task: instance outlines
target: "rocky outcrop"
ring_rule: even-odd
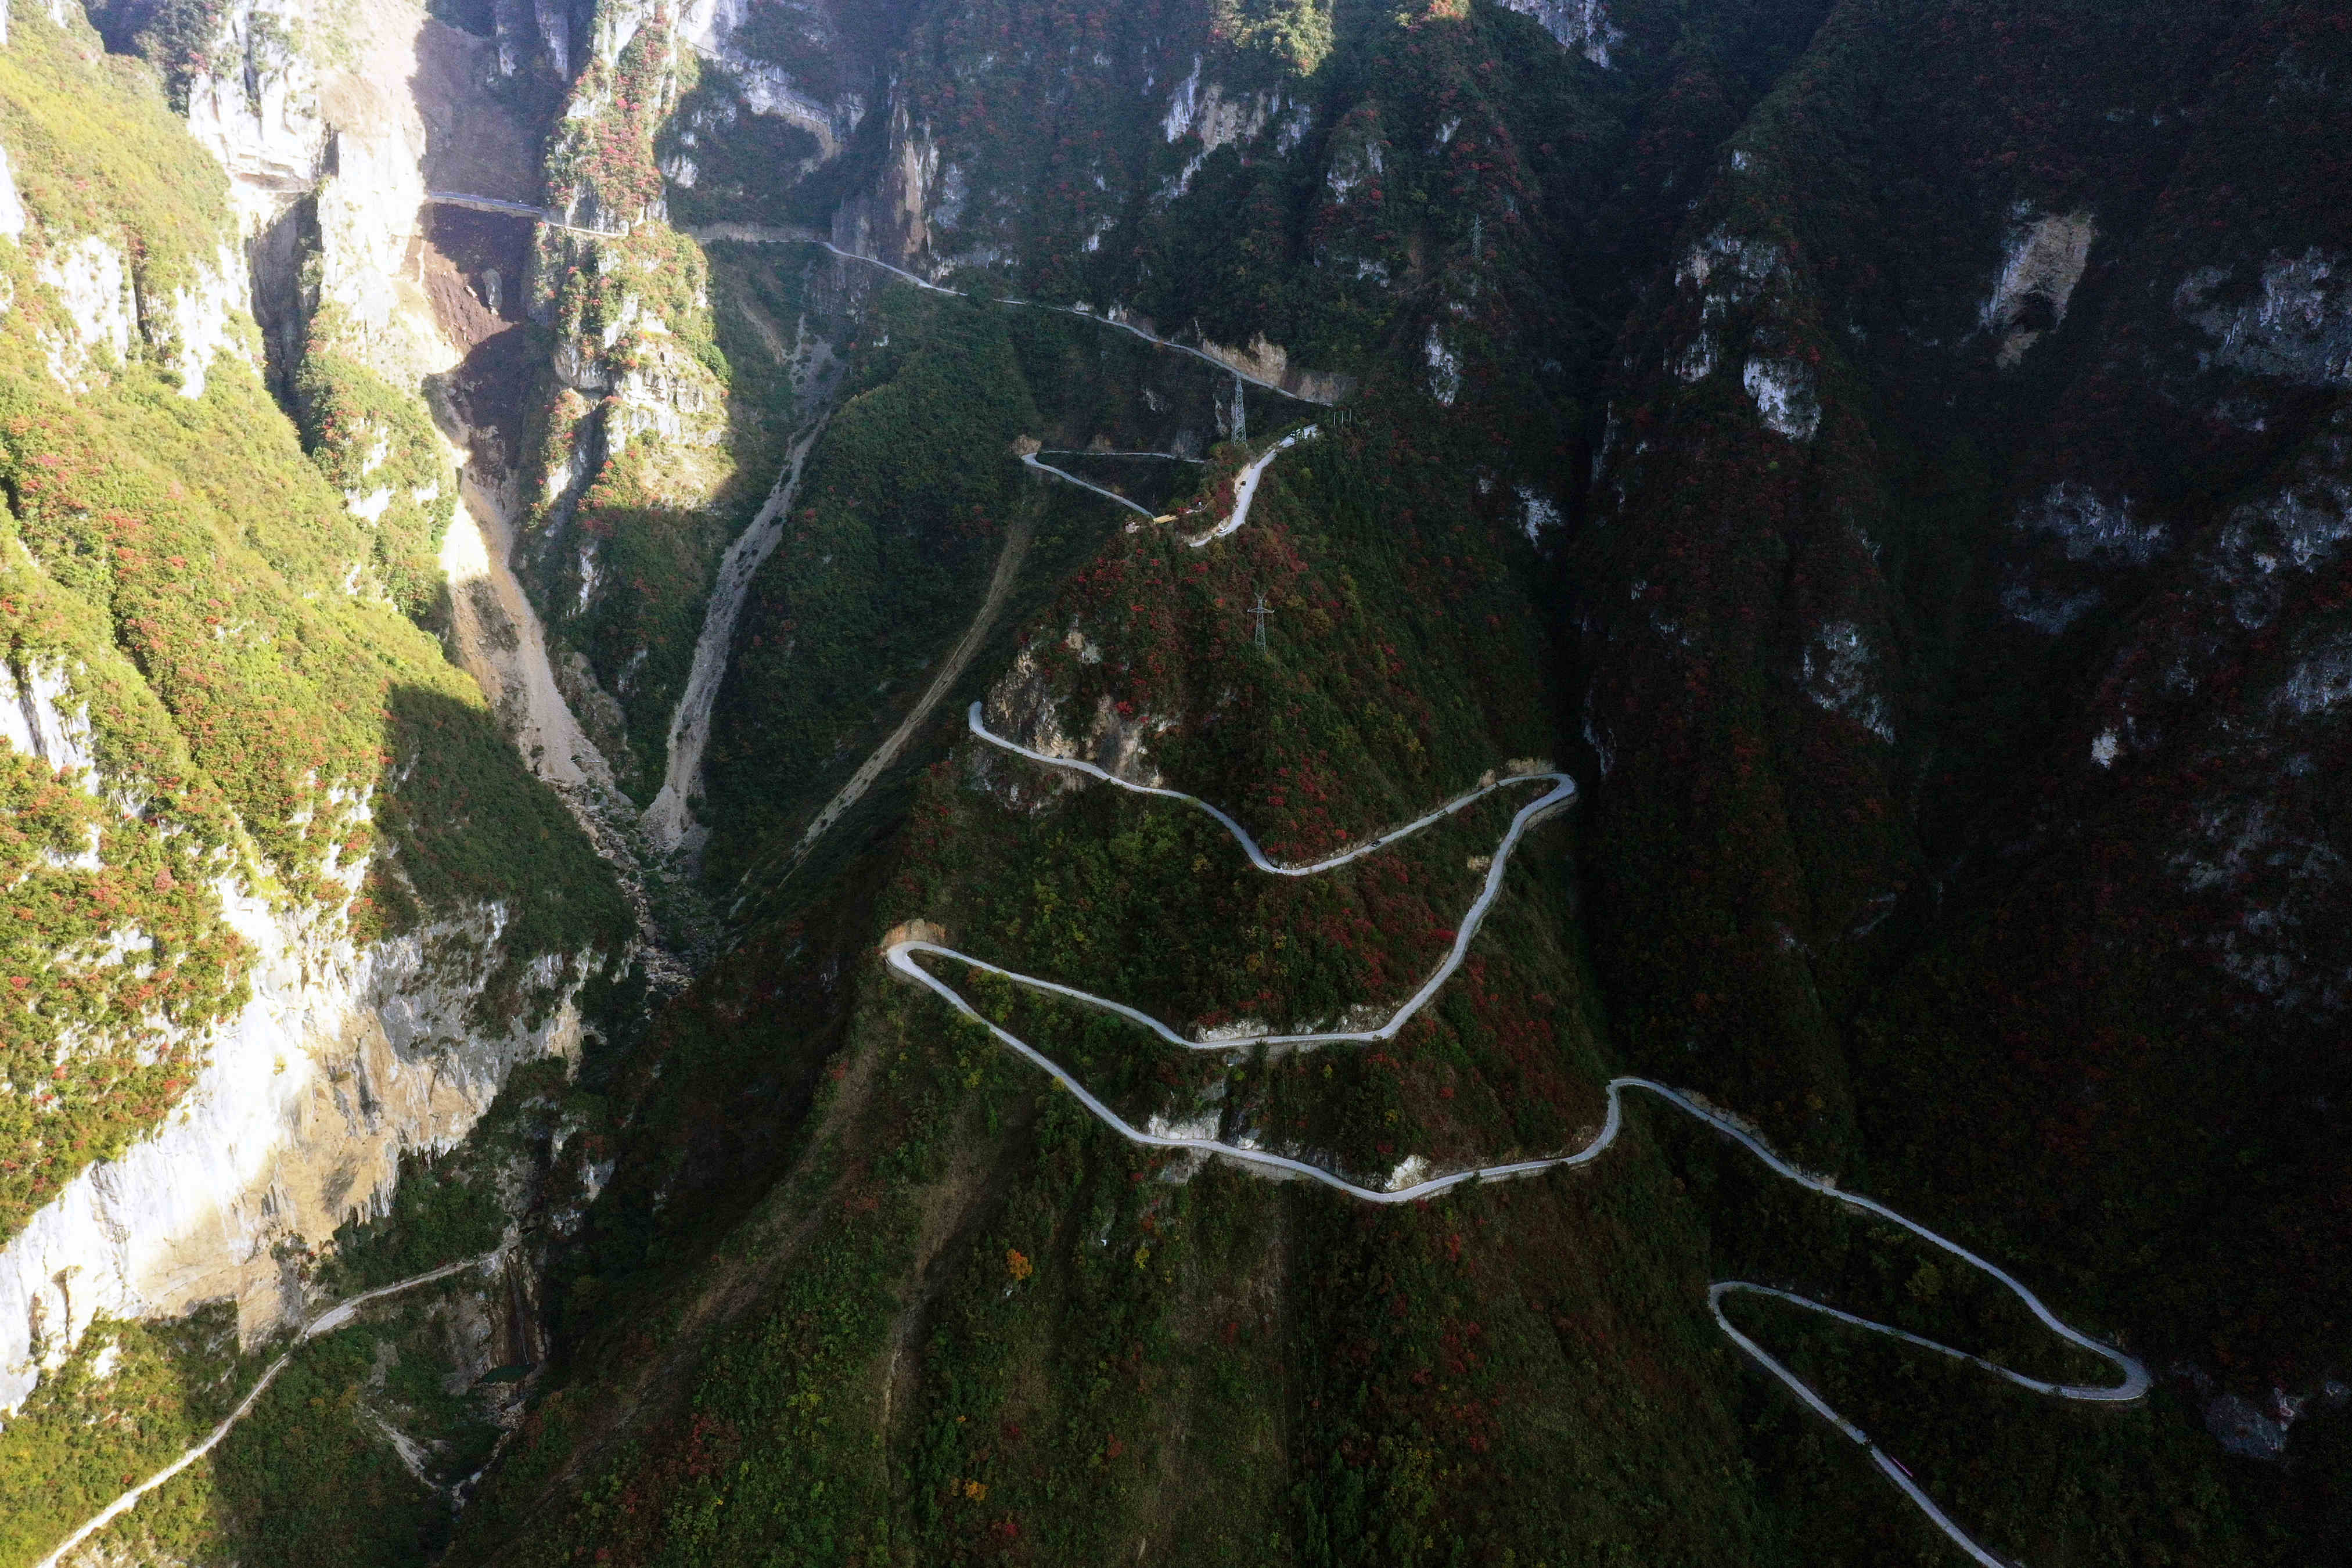
[[[2074,291],[2084,273],[2097,229],[2092,214],[2081,212],[2042,216],[2029,223],[2021,220],[2007,242],[2001,271],[1980,315],[1981,324],[1997,341],[1996,361],[2003,369],[2015,365],[2040,337],[2062,322]]]
[[[222,1298],[235,1300],[247,1340],[305,1314],[302,1267],[347,1219],[385,1212],[404,1152],[449,1148],[482,1116],[516,1065],[577,1050],[580,1023],[572,1000],[593,961],[552,952],[522,966],[505,1011],[492,1018],[483,998],[508,962],[505,908],[484,904],[403,936],[364,945],[351,937],[347,906],[368,869],[364,856],[344,864],[331,849],[310,900],[263,896],[269,875],[251,863],[214,879],[221,921],[240,939],[247,1000],[200,1034],[151,1016],[131,1040],[76,1037],[73,1050],[134,1049],[182,1056],[202,1065],[168,1118],[119,1156],[86,1166],[0,1247],[0,1412],[16,1408],[44,1370],[60,1365],[94,1318],[172,1313]],[[52,658],[0,667],[0,740],[85,792],[135,813],[139,781],[107,777],[76,666]],[[343,798],[320,830],[349,840],[370,818],[367,800]],[[117,956],[142,946],[136,929],[118,936]]]
[[[52,247],[34,262],[35,276],[53,291],[65,317],[60,326],[44,329],[38,333],[50,374],[61,384],[79,390],[130,358],[137,313],[124,254],[116,245],[96,236],[87,236]]]
[[[253,288],[244,255],[236,247],[225,244],[218,248],[214,266],[199,268],[193,281],[175,287],[167,303],[146,318],[150,342],[167,367],[180,377],[182,395],[193,398],[203,395],[213,362],[222,353],[237,353],[250,360],[256,358],[244,319]]]
[[[16,188],[13,170],[5,148],[0,146],[0,237],[12,240],[20,240],[26,227],[27,216]]]
[[[316,69],[293,46],[279,8],[247,0],[222,8],[219,31],[203,59],[221,66],[218,72],[201,67],[192,73],[186,90],[189,131],[232,176],[232,197],[240,216],[249,222],[273,217],[284,202],[309,190],[320,174],[327,143]]]
[[[625,451],[633,440],[645,436],[693,447],[715,447],[724,439],[723,391],[706,367],[671,338],[648,333],[629,363],[618,369],[605,429],[608,450],[614,455]]]
[[[247,1341],[306,1313],[306,1265],[348,1219],[387,1212],[404,1152],[446,1150],[467,1135],[518,1064],[577,1052],[581,1023],[573,1000],[591,958],[512,951],[506,904],[476,902],[399,937],[364,943],[352,935],[349,903],[369,864],[330,855],[323,873],[290,898],[252,855],[214,883],[223,921],[241,941],[245,998],[203,1031],[177,1030],[174,1044],[197,1068],[169,1115],[117,1157],[86,1166],[0,1247],[0,1411],[15,1409],[46,1370],[59,1365],[95,1317],[166,1315],[224,1298],[234,1301]],[[116,233],[47,236],[28,219],[0,153],[0,234],[26,245],[45,299],[42,342],[53,374],[69,386],[95,385],[118,363],[145,353],[200,397],[223,353],[252,353],[247,310],[268,322],[281,369],[321,339],[408,395],[462,356],[438,324],[418,266],[433,127],[466,105],[431,120],[415,95],[468,73],[419,69],[432,27],[420,6],[387,0],[349,13],[331,56],[308,42],[330,36],[301,0],[231,0],[186,87],[188,130],[229,174],[226,242],[175,268],[169,292],[143,298],[132,252]],[[0,670],[0,738],[99,795],[130,800],[138,781],[102,777],[88,724],[58,668]],[[367,818],[364,800],[341,803],[353,822]],[[362,516],[383,502],[365,493],[352,498]]]
[[[65,780],[95,795],[100,791],[86,704],[68,708],[70,683],[61,662],[44,661],[23,666],[13,660],[0,664],[0,738],[19,752],[37,759],[62,774]]]
[[[1358,378],[1345,374],[1307,369],[1292,363],[1287,350],[1260,333],[1244,349],[1230,348],[1205,338],[1201,341],[1201,353],[1263,384],[1277,387],[1288,395],[1328,406],[1343,401],[1355,391]]]
[[[2343,257],[2309,247],[2298,255],[2274,255],[2267,260],[2251,291],[2230,289],[2231,270],[2216,267],[2200,268],[2183,281],[2174,295],[2175,311],[2194,323],[2213,342],[2207,356],[2210,363],[2314,388],[2352,386],[2352,270]]]
[[[0,156],[0,235],[35,247],[34,277],[48,289],[55,305],[47,324],[36,330],[48,373],[60,385],[85,391],[135,358],[149,358],[178,378],[183,396],[202,396],[215,359],[224,352],[254,358],[248,332],[241,322],[250,287],[243,258],[236,247],[222,244],[210,262],[195,262],[188,278],[159,299],[146,292],[123,245],[112,235],[88,234],[66,240],[42,233],[18,205]]]
[[[1050,673],[1032,650],[1024,649],[990,690],[983,714],[991,731],[1042,755],[1090,763],[1125,782],[1158,788],[1164,781],[1149,755],[1150,738],[1174,728],[1175,720],[1144,713],[1123,715],[1105,694],[1081,729],[1067,724],[1064,710],[1067,693],[1057,691]],[[1042,779],[1034,768],[1004,776],[1001,793],[1008,805],[1034,811],[1062,795],[1086,787],[1087,781],[1081,775],[1056,770]],[[1103,654],[1076,624],[1064,637],[1064,647],[1081,663],[1099,663]],[[993,772],[996,761],[983,751],[973,752],[973,766]]]
[[[677,38],[705,59],[723,68],[733,79],[743,102],[751,113],[781,119],[809,132],[818,142],[817,163],[834,160],[862,121],[867,110],[862,94],[844,90],[824,102],[780,66],[755,58],[736,43],[735,36],[750,12],[750,0],[690,0],[679,13],[677,26]]]
[[[1626,34],[1612,22],[1603,0],[1498,0],[1505,8],[1530,16],[1543,26],[1563,47],[1580,54],[1594,65],[1607,69],[1612,64],[1612,51],[1624,42]]]
[[[44,1370],[60,1364],[95,1317],[169,1313],[225,1298],[236,1300],[247,1339],[304,1313],[301,1264],[349,1217],[384,1212],[405,1151],[445,1149],[465,1136],[519,1063],[576,1050],[580,1021],[571,1004],[590,961],[549,953],[524,966],[508,1014],[488,1020],[482,998],[507,962],[505,908],[482,905],[410,934],[363,946],[351,938],[346,905],[368,869],[364,857],[341,865],[332,851],[315,889],[335,885],[337,896],[292,901],[261,896],[268,876],[252,866],[218,876],[214,886],[223,921],[241,941],[248,999],[199,1036],[151,1017],[136,1048],[157,1050],[156,1034],[176,1035],[172,1050],[203,1065],[167,1120],[118,1157],[87,1166],[0,1247],[0,1410],[14,1409]],[[108,780],[72,671],[55,660],[0,668],[0,738],[88,793],[135,809],[135,780]],[[370,817],[367,801],[343,799],[334,833],[342,839]]]
[[[0,1410],[14,1410],[44,1371],[60,1364],[95,1318],[173,1314],[223,1297],[235,1300],[246,1341],[302,1317],[308,1306],[301,1266],[345,1220],[386,1213],[404,1152],[451,1148],[479,1120],[515,1065],[578,1050],[577,967],[554,955],[530,965],[527,984],[537,1010],[499,1028],[481,1029],[470,1016],[500,955],[505,910],[496,906],[364,949],[331,934],[334,925],[280,910],[232,888],[223,900],[230,920],[256,954],[251,1001],[215,1038],[194,1087],[167,1123],[120,1157],[85,1169],[0,1252]]]

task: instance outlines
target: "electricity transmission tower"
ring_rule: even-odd
[[[1255,605],[1244,613],[1255,617],[1255,641],[1257,648],[1262,651],[1266,647],[1265,626],[1266,619],[1274,611],[1266,605],[1262,591],[1258,593]]]

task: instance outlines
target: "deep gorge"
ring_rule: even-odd
[[[14,0],[0,35],[1,788],[0,1560],[37,1563],[2306,1563],[2352,1542],[2343,932],[2352,310],[2343,189],[2352,36],[2315,0],[2097,7],[2049,0]],[[60,1554],[60,1541],[217,1430],[218,1442]],[[1574,804],[1519,816],[1538,773]]]

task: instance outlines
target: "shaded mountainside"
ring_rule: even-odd
[[[2352,1552],[2347,752],[2352,690],[2352,26],[2319,0],[737,0],[524,6],[437,6],[506,121],[481,160],[543,125],[545,225],[443,214],[425,252],[457,352],[422,383],[322,307],[274,406],[248,353],[182,398],[142,310],[114,359],[58,360],[37,248],[14,252],[0,427],[26,603],[173,760],[119,856],[153,931],[189,930],[169,1009],[233,1007],[238,963],[167,866],[221,842],[318,878],[301,793],[357,780],[414,899],[509,897],[565,953],[615,937],[609,883],[405,612],[438,628],[435,442],[478,437],[468,477],[513,502],[516,570],[545,623],[549,678],[614,783],[593,826],[701,971],[674,997],[599,981],[571,1059],[523,1066],[471,1136],[341,1236],[316,1279],[354,1291],[501,1247],[501,1274],[415,1298],[306,1349],[236,1437],[99,1542],[147,1560],[490,1563],[1901,1563],[1963,1561],[1949,1537],[1717,1331],[1709,1282],[1756,1280],[2057,1384],[2105,1375],[1990,1283],[1912,1235],[1792,1188],[1690,1120],[1633,1105],[1620,1142],[1591,1165],[1389,1206],[1127,1141],[880,957],[910,938],[1134,1005],[1231,1051],[1181,1051],[1117,1018],[945,963],[930,971],[1137,1126],[1245,1142],[1375,1187],[1586,1146],[1622,1072],[1698,1091],[1805,1164],[1974,1248],[2156,1374],[2143,1402],[2071,1406],[1766,1296],[1722,1307],[2002,1562],[2286,1566]],[[0,1545],[26,1562],[225,1405],[257,1363],[217,1314],[117,1326],[61,1362],[0,1438],[0,1485],[65,1492]],[[1459,971],[1393,1041],[1297,1051],[1250,1037],[1378,1023],[1450,952],[1519,800],[1505,792],[1324,877],[1265,877],[1202,813],[1039,765],[968,733],[971,704],[998,734],[1225,809],[1277,859],[1328,857],[1509,772],[1559,766],[1580,798],[1520,841]],[[98,803],[18,758],[24,875],[58,880]],[[630,820],[660,789],[698,647],[719,665],[675,846]],[[99,18],[159,68],[126,87],[162,145],[188,58],[171,6]],[[145,300],[216,244],[212,216],[120,206]],[[13,91],[0,131],[26,205],[62,239],[66,195],[141,179],[37,159]],[[376,744],[384,686],[436,693],[434,744]],[[1288,435],[1242,527],[1211,540],[1244,467]],[[0,69],[26,72],[58,34],[20,5]],[[133,1073],[97,1140],[134,1131],[161,1091]],[[228,633],[268,614],[269,659],[239,665]],[[771,523],[773,550],[733,581],[721,559]]]
[[[1937,6],[1847,6],[1727,149],[1673,268],[1630,325],[1591,523],[1572,551],[1591,731],[1606,776],[1593,795],[1597,941],[1637,1061],[1701,1079],[1870,1170],[1874,1180],[2113,1298],[2158,1361],[2254,1368],[2307,1393],[2342,1357],[2342,1016],[2348,963],[2338,923],[2342,719],[2334,681],[2344,514],[2340,181],[2344,33],[2327,9],[2281,5],[2228,16],[2201,6],[2106,12]]]
[[[1412,813],[1512,757],[1559,754],[1587,781],[1583,817],[1542,832],[1456,986],[1391,1050],[1200,1067],[1103,1021],[959,984],[1138,1121],[1213,1122],[1365,1177],[1575,1146],[1617,1063],[1708,1089],[1795,1149],[2044,1281],[2166,1375],[2141,1410],[2072,1415],[1759,1303],[1738,1313],[1997,1551],[2035,1561],[2289,1562],[2342,1531],[2329,1379],[2343,1370],[2333,1037],[2327,600],[2341,331],[2334,286],[2341,38],[2316,12],[1906,5],[1622,7],[916,8],[894,94],[801,187],[831,206],[698,205],[697,220],[801,221],[973,293],[1119,306],[1271,367],[1356,377],[1345,427],[1277,466],[1248,529],[1200,553],[1148,522],[1080,552],[967,684],[1003,724],[1223,804],[1268,840],[1307,854]],[[1069,488],[1019,484],[1005,437],[1134,450],[1234,434],[1231,411],[1128,390],[1162,372],[1087,325],[916,297],[803,253],[800,276],[849,289],[843,409],[743,621],[704,781],[715,892],[751,893],[741,942],[615,1070],[619,1163],[559,1274],[548,1390],[460,1528],[463,1561],[996,1560],[1474,1561],[1883,1561],[1941,1550],[1806,1414],[1738,1368],[1698,1316],[1707,1278],[1761,1278],[2063,1377],[2020,1320],[1907,1243],[1775,1194],[1683,1129],[1649,1126],[1613,1165],[1392,1215],[1136,1154],[882,973],[873,944],[915,919],[994,959],[1198,1024],[1303,1024],[1399,993],[1432,961],[1499,825],[1476,819],[1312,889],[1233,881],[1231,848],[1179,815],[1064,785],[951,737],[816,862],[762,879],[972,602],[1007,505],[1133,521]],[[1253,448],[1298,416],[1250,395]],[[1275,611],[1262,660],[1240,611],[1263,592]]]

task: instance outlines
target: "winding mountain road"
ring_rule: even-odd
[[[1205,458],[1154,450],[1125,450],[1086,448],[1041,448],[1040,455],[1057,455],[1096,458],[1153,458],[1199,465],[1205,463]]]
[[[1045,1054],[988,1018],[916,959],[938,958],[1130,1021],[1186,1051],[1228,1051],[1259,1045],[1302,1048],[1391,1040],[1454,974],[1501,889],[1509,859],[1529,826],[1578,797],[1572,778],[1545,771],[1490,780],[1409,823],[1325,860],[1306,864],[1276,863],[1228,813],[1182,792],[1133,784],[1086,762],[1048,756],[988,731],[975,701],[967,721],[976,738],[1033,762],[1193,807],[1214,818],[1234,836],[1255,868],[1272,875],[1304,877],[1332,870],[1421,831],[1498,790],[1525,783],[1549,786],[1517,811],[1447,953],[1422,985],[1381,1025],[1370,1030],[1253,1034],[1208,1041],[1190,1039],[1161,1020],[1109,998],[1003,968],[938,942],[904,939],[886,950],[890,970],[929,991],[1042,1071],[1119,1136],[1139,1146],[1213,1155],[1318,1183],[1361,1202],[1388,1205],[1423,1201],[1465,1184],[1523,1177],[1594,1163],[1613,1145],[1623,1125],[1624,1094],[1634,1089],[1654,1097],[1737,1143],[1776,1174],[1829,1200],[1892,1224],[2002,1285],[2053,1335],[2114,1366],[2121,1380],[2112,1385],[2057,1384],[2027,1376],[1979,1356],[1777,1288],[1737,1279],[1711,1282],[1707,1305],[1719,1328],[1743,1353],[1871,1458],[1872,1462],[1938,1530],[1980,1568],[2013,1568],[1953,1522],[1898,1462],[1726,1315],[1725,1299],[1746,1294],[1781,1301],[1981,1369],[2035,1393],[2072,1401],[2120,1404],[2143,1398],[2151,1381],[2139,1361],[2064,1323],[2018,1279],[1986,1258],[1868,1197],[1848,1192],[1783,1160],[1747,1124],[1695,1096],[1644,1078],[1622,1076],[1607,1082],[1605,1123],[1585,1147],[1565,1154],[1459,1171],[1405,1184],[1369,1188],[1321,1166],[1246,1142],[1160,1133],[1133,1126]],[[982,609],[916,707],[811,825],[792,853],[794,865],[879,774],[966,666],[1002,602],[1027,539],[1010,537]],[[218,1444],[292,1359],[289,1349],[209,1436],[76,1531],[38,1566],[54,1568],[65,1554]],[[813,230],[727,223],[691,232],[698,241],[814,244],[838,258],[876,268],[928,292],[966,299],[990,298],[940,285],[878,258],[843,249]],[[1118,315],[1017,298],[993,302],[1093,321],[1207,363],[1245,384],[1318,404],[1192,344],[1172,342]],[[1320,434],[1311,425],[1276,442],[1237,474],[1234,508],[1222,521],[1186,542],[1198,549],[1244,526],[1264,471],[1285,451]],[[698,736],[683,702],[672,735],[670,776],[647,826],[675,842],[693,768],[680,773],[680,741]],[[490,1261],[478,1258],[370,1292],[327,1312],[304,1329],[296,1345],[346,1322],[361,1305]],[[456,193],[432,192],[429,200],[574,227],[549,210]],[[1139,503],[1027,454],[1024,463],[1151,518]],[[805,445],[793,458],[796,478]]]
[[[524,217],[566,232],[606,238],[622,237],[628,232],[626,228],[597,228],[572,224],[556,210],[503,199],[457,192],[427,191],[425,195],[428,205],[448,205],[480,212]]]
[[[1623,1125],[1623,1094],[1634,1089],[1654,1097],[1739,1145],[1774,1173],[1823,1197],[1891,1224],[1996,1280],[2057,1337],[2109,1363],[2121,1376],[2116,1384],[2060,1384],[2026,1376],[1979,1356],[1776,1288],[1733,1279],[1712,1282],[1707,1304],[1719,1328],[1742,1352],[1867,1454],[1874,1465],[1950,1541],[1982,1568],[2013,1568],[1952,1521],[1897,1461],[1727,1317],[1722,1302],[1737,1293],[1774,1299],[1982,1369],[2032,1391],[2072,1401],[2113,1404],[2138,1401],[2149,1389],[2149,1375],[2139,1361],[2064,1323],[2017,1279],[1982,1257],[1866,1196],[1848,1192],[1783,1160],[1748,1125],[1689,1094],[1646,1079],[1625,1075],[1608,1081],[1604,1126],[1586,1146],[1568,1154],[1461,1171],[1386,1189],[1364,1186],[1320,1166],[1248,1143],[1155,1132],[1133,1126],[1049,1058],[979,1012],[954,989],[915,961],[919,955],[942,959],[1125,1018],[1188,1050],[1230,1050],[1259,1044],[1306,1047],[1390,1039],[1459,967],[1470,941],[1498,894],[1509,858],[1532,822],[1575,799],[1577,786],[1565,773],[1536,773],[1486,783],[1408,824],[1324,861],[1289,866],[1273,861],[1233,817],[1207,802],[1181,792],[1134,784],[1082,761],[1047,756],[988,731],[977,701],[968,714],[969,728],[979,740],[1043,765],[1074,772],[1137,794],[1173,800],[1208,814],[1231,832],[1255,867],[1274,875],[1307,876],[1329,870],[1409,837],[1511,783],[1549,782],[1552,787],[1516,813],[1448,954],[1423,985],[1379,1030],[1256,1035],[1212,1042],[1189,1040],[1162,1021],[1114,1000],[1002,968],[937,942],[904,939],[887,949],[887,963],[898,974],[929,990],[1055,1081],[1106,1126],[1137,1146],[1220,1155],[1251,1166],[1311,1180],[1361,1202],[1387,1205],[1423,1201],[1465,1184],[1528,1176],[1592,1163],[1612,1147]]]
[[[1264,472],[1282,453],[1301,443],[1318,437],[1320,426],[1310,425],[1275,442],[1268,449],[1244,467],[1236,476],[1234,507],[1227,517],[1208,531],[1187,541],[1195,550],[1237,531],[1245,524]]]
[[[211,1433],[155,1475],[127,1490],[78,1529],[37,1564],[37,1568],[57,1568],[66,1555],[135,1505],[142,1497],[168,1482],[217,1446],[252,1409],[306,1342],[346,1325],[364,1305],[472,1269],[494,1265],[503,1255],[503,1247],[376,1289],[342,1301],[310,1321],[298,1334],[293,1345],[268,1365],[256,1384]]]
[[[748,244],[810,244],[824,249],[838,258],[875,268],[929,293],[1061,314],[1109,326],[1160,347],[1193,357],[1251,385],[1308,403],[1329,406],[1332,401],[1287,389],[1198,347],[1165,339],[1124,317],[1071,306],[978,293],[949,288],[877,258],[842,248],[812,228],[726,223],[687,230],[690,237],[706,244],[719,241]],[[436,199],[458,200],[436,192]]]
[[[1223,520],[1205,531],[1185,540],[1195,550],[1236,531],[1246,523],[1265,471],[1283,452],[1320,436],[1320,426],[1309,425],[1279,439],[1241,468],[1235,478],[1234,508]],[[1021,460],[1025,466],[1069,482],[1135,511],[1154,521],[1166,521],[1133,500],[1073,473],[1039,460],[1042,454],[1024,454]],[[1073,455],[1151,457],[1173,457],[1159,453],[1092,453]],[[1194,459],[1173,458],[1181,461],[1199,461]]]
[[[1154,519],[1156,514],[1130,499],[1066,470],[1041,461],[1037,454],[1024,454],[1020,460],[1027,467],[1052,475],[1117,503],[1149,519]]]

